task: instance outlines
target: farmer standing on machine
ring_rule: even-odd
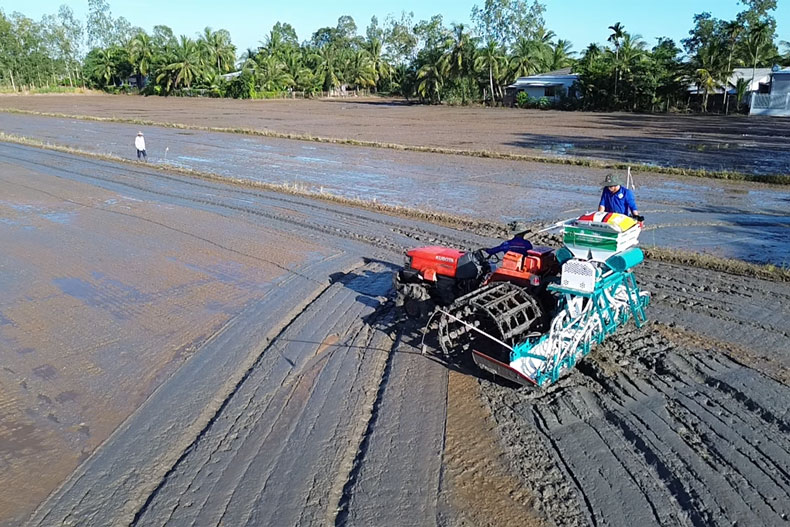
[[[608,173],[603,182],[603,189],[598,210],[600,212],[611,212],[623,214],[631,216],[635,218],[639,216],[633,192],[629,189],[625,187],[621,176],[614,173]]]

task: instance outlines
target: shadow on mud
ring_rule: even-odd
[[[332,273],[329,278],[330,284],[340,284],[358,293],[356,300],[375,310],[361,319],[364,324],[391,337],[394,344],[391,349],[357,347],[363,351],[381,351],[389,353],[412,355],[419,355],[450,370],[489,381],[504,387],[515,388],[520,386],[481,370],[475,365],[470,356],[448,357],[442,352],[438,342],[435,328],[426,328],[426,320],[416,320],[409,318],[403,310],[394,305],[393,275],[400,268],[390,262],[365,258],[365,267],[349,272]],[[347,347],[347,343],[339,342],[331,345]],[[376,271],[376,267],[384,269]]]
[[[576,157],[636,163],[666,167],[744,172],[756,174],[785,174],[790,166],[790,154],[784,146],[784,140],[774,144],[762,142],[758,143],[752,138],[735,137],[723,139],[712,139],[685,132],[678,137],[660,137],[624,136],[597,138],[592,137],[520,133],[518,139],[507,144],[514,147],[538,150],[551,157]]]

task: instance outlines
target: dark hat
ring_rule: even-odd
[[[615,173],[610,173],[606,175],[604,180],[602,184],[603,187],[617,186],[621,186],[624,184],[623,180],[621,176]]]

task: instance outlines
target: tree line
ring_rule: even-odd
[[[619,21],[611,26],[608,42],[591,44],[577,55],[569,42],[547,28],[544,19],[545,5],[536,0],[486,0],[471,11],[472,26],[445,23],[441,14],[416,22],[412,13],[389,14],[382,23],[374,16],[361,36],[353,17],[341,16],[335,25],[317,29],[308,40],[300,41],[292,25],[278,21],[256,47],[239,52],[227,30],[206,28],[195,37],[177,36],[165,25],[156,25],[150,33],[133,26],[122,17],[114,18],[106,0],[88,0],[89,12],[84,27],[67,5],[38,22],[14,12],[9,17],[0,9],[0,85],[7,89],[83,86],[112,92],[137,90],[154,95],[198,95],[241,98],[275,97],[290,93],[311,95],[342,90],[363,90],[397,95],[427,103],[501,103],[507,86],[519,77],[570,67],[579,75],[575,96],[559,97],[561,107],[597,110],[665,111],[694,105],[706,112],[710,95],[726,85],[735,67],[759,67],[790,64],[790,43],[775,41],[775,0],[741,0],[745,8],[733,21],[717,20],[708,13],[696,14],[688,37],[679,44],[663,37],[650,49],[640,35],[629,33]],[[725,93],[722,109],[737,109],[749,80],[740,79],[732,104]],[[693,84],[701,94],[692,101],[686,91]]]

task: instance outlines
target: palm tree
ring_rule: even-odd
[[[198,48],[205,65],[214,68],[219,72],[226,72],[230,70],[235,61],[235,46],[231,43],[230,34],[225,30],[212,31],[210,27],[206,27],[198,39]]]
[[[549,68],[549,70],[556,70],[567,67],[572,64],[573,60],[570,56],[575,53],[571,51],[572,45],[570,41],[561,39],[558,39],[552,50]]]
[[[109,85],[115,75],[116,70],[116,66],[111,47],[106,49],[98,49],[96,55],[94,64],[95,64],[92,74],[100,79],[104,81],[104,86]]]
[[[760,59],[764,59],[766,53],[770,48],[772,44],[772,37],[770,33],[770,27],[765,23],[759,23],[749,28],[745,38],[743,48],[744,59],[753,67],[752,74],[752,83],[754,80],[756,67]]]
[[[619,63],[620,40],[624,37],[624,26],[619,22],[616,23],[608,28],[613,31],[607,40],[613,43],[615,50],[615,64]],[[619,71],[616,66],[615,73],[614,95],[615,101],[617,97],[617,87],[619,76]]]
[[[322,81],[322,86],[325,91],[330,91],[341,84],[337,75],[337,54],[333,46],[327,45],[319,48],[312,56],[315,65],[314,72]]]
[[[499,78],[501,70],[502,63],[506,58],[502,50],[495,41],[490,41],[485,47],[481,49],[475,61],[475,68],[479,71],[488,70],[489,84],[491,91],[491,102],[493,106],[495,102],[494,77]]]
[[[281,91],[294,84],[294,80],[285,68],[285,65],[275,56],[269,55],[258,59],[258,67],[255,72],[256,79],[261,90],[271,92]]]
[[[172,62],[164,67],[163,71],[157,78],[157,83],[163,79],[167,79],[166,90],[177,89],[182,86],[189,88],[194,79],[201,77],[202,71],[200,66],[201,60],[197,44],[186,36],[182,35],[178,44],[173,51]]]
[[[280,32],[272,28],[269,35],[266,38],[265,42],[261,41],[262,48],[267,54],[272,55],[279,56],[284,49],[285,43]]]
[[[366,50],[359,50],[350,55],[347,67],[347,80],[355,86],[355,90],[358,92],[359,88],[375,87],[376,83],[376,70],[369,54]]]
[[[736,43],[739,35],[743,28],[741,24],[736,21],[732,21],[724,23],[724,31],[727,36],[729,45],[729,50],[726,77],[724,84],[724,99],[725,115],[728,114],[729,101],[728,97],[729,85],[729,78],[732,74],[732,61]]]
[[[282,63],[284,70],[290,77],[293,81],[293,86],[295,90],[304,91],[314,82],[314,75],[309,69],[304,66],[303,56],[301,52],[295,49],[289,49],[285,52]]]
[[[783,64],[786,65],[790,66],[790,41],[780,41],[780,45],[784,48],[785,52],[783,58],[782,56]]]
[[[154,59],[154,49],[153,44],[150,38],[145,32],[141,31],[130,41],[129,57],[138,80],[138,87],[142,87],[142,78],[147,76],[151,68],[151,65]]]
[[[600,46],[596,43],[590,43],[585,50],[580,61],[583,64],[588,68],[602,56],[602,50]]]
[[[710,92],[715,90],[721,84],[721,80],[723,76],[722,71],[726,69],[725,50],[721,42],[713,40],[699,48],[692,62],[694,69],[694,80],[699,89],[703,91],[703,111],[707,112],[708,97]]]
[[[441,55],[436,55],[433,59],[428,61],[418,70],[417,77],[417,92],[422,98],[431,100],[433,102],[441,103],[441,91],[444,84],[446,71],[446,64]]]
[[[529,76],[538,72],[540,68],[541,60],[539,48],[539,44],[535,41],[521,36],[514,45],[510,60],[511,73],[515,77]]]
[[[743,102],[744,97],[748,91],[751,83],[740,76],[737,80],[735,87],[735,91],[736,105],[739,110]]]
[[[366,50],[368,53],[372,62],[375,73],[375,80],[377,84],[381,80],[389,79],[393,72],[393,67],[383,58],[382,51],[382,42],[379,38],[374,38],[367,43]]]
[[[245,52],[241,54],[239,62],[239,67],[245,68],[250,61],[254,62],[258,54],[258,50],[251,48],[247,48]]]

